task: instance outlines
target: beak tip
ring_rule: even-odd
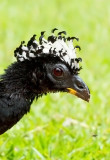
[[[90,98],[86,100],[89,104],[90,99]]]
[[[89,97],[86,99],[84,100],[87,101],[89,104],[90,99],[90,94],[88,95]]]

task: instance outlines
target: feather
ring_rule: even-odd
[[[81,61],[74,61],[73,63],[73,59],[77,58],[76,57],[76,48],[79,48],[79,50],[81,49],[80,46],[76,45],[74,48],[73,41],[74,39],[78,41],[79,39],[75,37],[68,37],[62,36],[62,34],[66,35],[66,31],[62,31],[58,33],[58,36],[56,36],[55,37],[54,32],[59,29],[55,28],[52,31],[52,35],[48,36],[47,41],[44,37],[45,30],[41,32],[41,36],[39,38],[39,42],[37,42],[35,38],[36,36],[37,35],[33,35],[33,36],[29,41],[27,44],[27,48],[24,44],[24,41],[20,43],[22,44],[14,51],[14,55],[17,59],[19,61],[25,61],[26,59],[31,60],[32,58],[36,58],[40,53],[40,57],[43,54],[53,54],[59,57],[60,57],[60,59],[64,61],[70,65],[70,67],[74,69],[74,67],[77,68],[79,68],[79,64],[77,64]]]

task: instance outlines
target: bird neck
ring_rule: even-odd
[[[10,96],[15,95],[23,97],[28,100],[32,100],[36,97],[37,98],[43,94],[43,89],[39,87],[42,82],[42,73],[40,71],[39,67],[35,66],[37,64],[32,63],[28,61],[24,61],[26,62],[16,62],[9,66],[7,70],[5,70],[5,75],[4,73],[1,77],[0,84],[1,85],[3,89],[0,89],[0,94],[6,94]]]

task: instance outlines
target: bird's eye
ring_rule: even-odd
[[[54,68],[53,72],[55,76],[59,77],[63,75],[63,70],[60,68]]]

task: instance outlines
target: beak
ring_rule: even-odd
[[[90,98],[90,92],[88,87],[87,86],[82,80],[79,76],[74,76],[72,79],[72,83],[74,83],[70,86],[72,87],[67,88],[67,92],[68,92],[88,102],[89,102]]]

